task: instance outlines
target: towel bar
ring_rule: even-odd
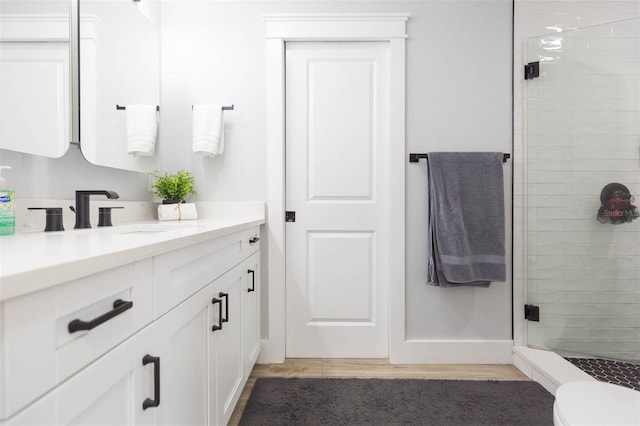
[[[409,161],[413,163],[415,162],[419,162],[419,159],[426,159],[428,158],[428,154],[424,153],[410,153],[409,156]],[[507,159],[511,158],[511,154],[507,153],[503,153],[503,162],[507,162]]]
[[[230,105],[232,106],[222,106],[221,108],[223,111],[228,110],[234,110],[234,104]],[[193,109],[193,104],[192,106],[192,111]]]
[[[116,107],[117,110],[126,110],[126,106],[122,106],[117,104]],[[156,106],[156,111],[159,111],[159,106]]]

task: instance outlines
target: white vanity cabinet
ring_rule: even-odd
[[[257,359],[260,352],[261,342],[261,325],[260,300],[261,296],[260,277],[260,257],[259,253],[255,253],[245,260],[243,267],[245,282],[241,290],[241,295],[242,305],[241,309],[242,315],[242,346],[243,374],[248,377]]]
[[[141,329],[152,321],[151,259],[147,259],[107,271],[87,276],[64,284],[12,299],[0,303],[0,419],[8,418],[73,375]]]
[[[159,407],[148,410],[156,412],[156,425],[172,425],[183,424],[204,425],[208,423],[209,391],[209,347],[212,312],[210,291],[205,289],[192,296],[155,322],[154,329],[157,347],[154,354],[160,358],[160,385],[161,395]]]
[[[259,228],[255,227],[157,255],[153,257],[0,303],[1,332],[0,371],[0,401],[3,426],[33,424],[175,425],[179,424],[222,425],[228,422],[260,350],[259,279]],[[69,333],[69,323],[78,318],[100,318],[117,299],[133,302],[133,306],[107,319],[92,329]]]
[[[142,360],[147,354],[148,349],[153,347],[153,329],[149,326],[121,344],[86,368],[4,423],[7,426],[42,425],[154,425],[154,413],[152,409],[143,410],[142,405],[146,398],[153,398],[153,364],[143,365]]]
[[[156,425],[192,424],[197,425],[222,425],[228,422],[248,376],[244,370],[247,365],[242,355],[243,316],[256,317],[243,312],[241,292],[246,285],[246,262],[242,262],[173,309],[154,323],[158,355],[161,363],[161,404],[157,407]]]

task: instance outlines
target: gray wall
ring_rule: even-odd
[[[147,190],[148,179],[146,174],[136,173],[92,165],[85,160],[74,144],[63,157],[56,159],[4,150],[0,150],[0,164],[12,166],[11,170],[4,171],[2,175],[7,179],[8,184],[16,190],[16,198],[23,199],[73,199],[75,190],[80,189],[107,189],[116,191],[122,200],[140,201],[152,201],[152,195]]]
[[[491,1],[347,2],[308,1],[300,2],[188,1],[163,2],[163,121],[161,137],[163,141],[172,141],[170,157],[163,159],[168,167],[193,169],[199,184],[200,198],[210,200],[266,200],[267,165],[264,160],[266,152],[264,26],[263,13],[364,12],[409,12],[407,51],[407,153],[443,150],[511,151],[511,47],[512,3],[506,0]],[[407,337],[411,339],[493,340],[511,338],[511,283],[497,283],[486,289],[461,288],[443,289],[426,286],[426,168],[424,163],[407,165],[407,282]],[[224,114],[227,128],[225,156],[213,159],[196,157],[190,153],[191,105],[198,103],[235,104],[236,110]],[[505,165],[505,191],[510,194],[510,167]]]
[[[262,18],[263,13],[364,12],[409,12],[407,51],[407,152],[446,150],[511,151],[511,1],[503,0],[389,2],[339,1],[270,2],[169,0],[162,3],[162,78],[160,139],[163,143],[162,170],[191,169],[195,174],[200,200],[231,201],[266,199],[266,177],[264,24]],[[407,310],[407,338],[428,340],[509,339],[511,335],[511,283],[495,283],[488,289],[442,289],[426,286],[426,169],[424,164],[407,164],[407,253],[406,264]],[[146,175],[88,165],[74,146],[63,158],[55,160],[3,151],[0,163],[15,166],[7,176],[15,187],[19,198],[69,198],[75,189],[93,187],[117,190],[124,200],[149,200]],[[236,110],[226,113],[226,150],[224,156],[213,159],[193,156],[191,152],[191,104],[212,103],[236,104]],[[510,191],[510,167],[505,165],[505,191]]]

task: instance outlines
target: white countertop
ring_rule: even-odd
[[[12,236],[4,236],[0,238],[0,301],[19,296],[65,282],[218,237],[251,228],[265,223],[264,213],[255,212],[235,217],[162,222],[154,221],[131,223],[104,228],[97,228],[56,232],[42,232],[18,233]]]

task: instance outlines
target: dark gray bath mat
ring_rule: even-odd
[[[257,380],[239,425],[397,425],[401,424],[422,425],[510,425],[552,425],[554,397],[535,381],[473,381],[393,379],[309,379],[287,378],[262,378]]]

